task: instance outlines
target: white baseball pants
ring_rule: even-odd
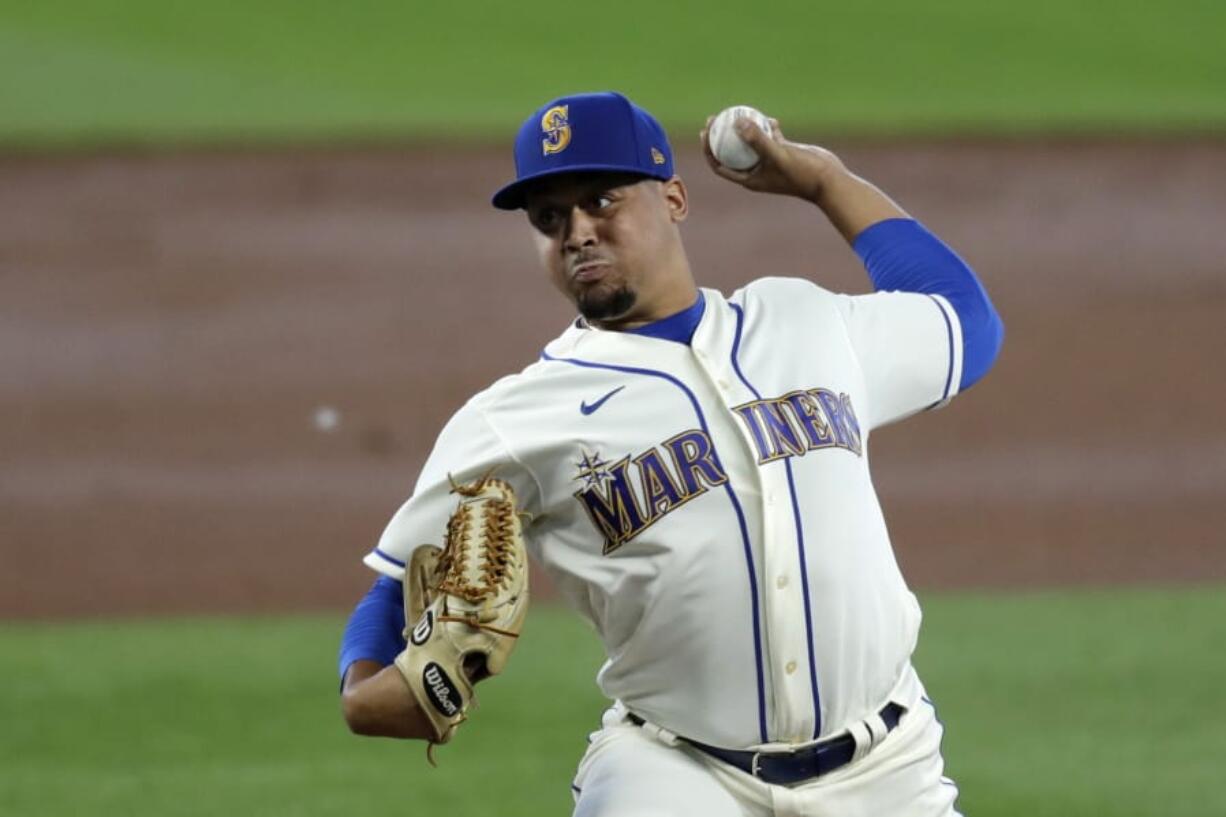
[[[572,787],[576,803],[574,817],[881,817],[955,817],[956,784],[944,775],[940,744],[943,731],[932,705],[922,694],[908,710],[897,727],[866,756],[813,781],[792,787],[767,784],[684,743],[669,745],[625,719],[625,710],[618,705],[606,712],[602,729],[593,735]]]

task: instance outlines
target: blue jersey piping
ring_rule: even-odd
[[[952,376],[954,368],[955,354],[952,328],[950,319],[945,309],[942,305],[933,295],[929,294],[928,297],[933,300],[944,320],[947,330],[947,336],[949,352],[949,358],[947,378],[942,398],[942,401],[948,399],[952,383]]]
[[[390,563],[400,568],[405,568],[405,562],[398,560],[376,547],[373,552],[375,554]]]
[[[808,656],[815,721],[813,739],[817,738],[821,732],[822,722],[819,686],[817,677],[814,644],[814,635],[805,550],[803,526],[798,504],[790,458],[784,460],[785,469],[797,533],[797,543],[803,594]],[[744,314],[741,306],[729,303],[736,316],[736,327],[731,355],[733,368],[740,380],[754,395],[757,400],[762,400],[761,395],[745,376],[740,367],[738,357],[744,318]]]

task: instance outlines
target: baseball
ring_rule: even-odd
[[[711,151],[719,163],[725,167],[736,170],[750,170],[760,161],[757,152],[739,137],[734,128],[737,119],[743,117],[751,119],[767,134],[772,131],[767,117],[761,112],[750,106],[739,105],[724,109],[715,117],[708,131],[708,140]]]

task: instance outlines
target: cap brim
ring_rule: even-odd
[[[524,208],[526,190],[534,183],[545,178],[562,174],[592,172],[619,173],[629,174],[649,178],[666,179],[666,177],[643,172],[641,168],[618,165],[591,164],[587,165],[572,165],[544,171],[521,178],[505,186],[496,192],[491,200],[494,207],[503,210],[515,210]]]

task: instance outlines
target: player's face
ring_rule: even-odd
[[[679,285],[688,287],[692,301],[692,284],[676,226],[685,217],[687,209],[685,188],[678,177],[665,182],[625,174],[578,173],[553,176],[528,192],[525,209],[534,228],[537,248],[555,286],[574,303],[585,318],[607,328],[627,327],[657,319],[689,305],[689,300],[676,305]]]

